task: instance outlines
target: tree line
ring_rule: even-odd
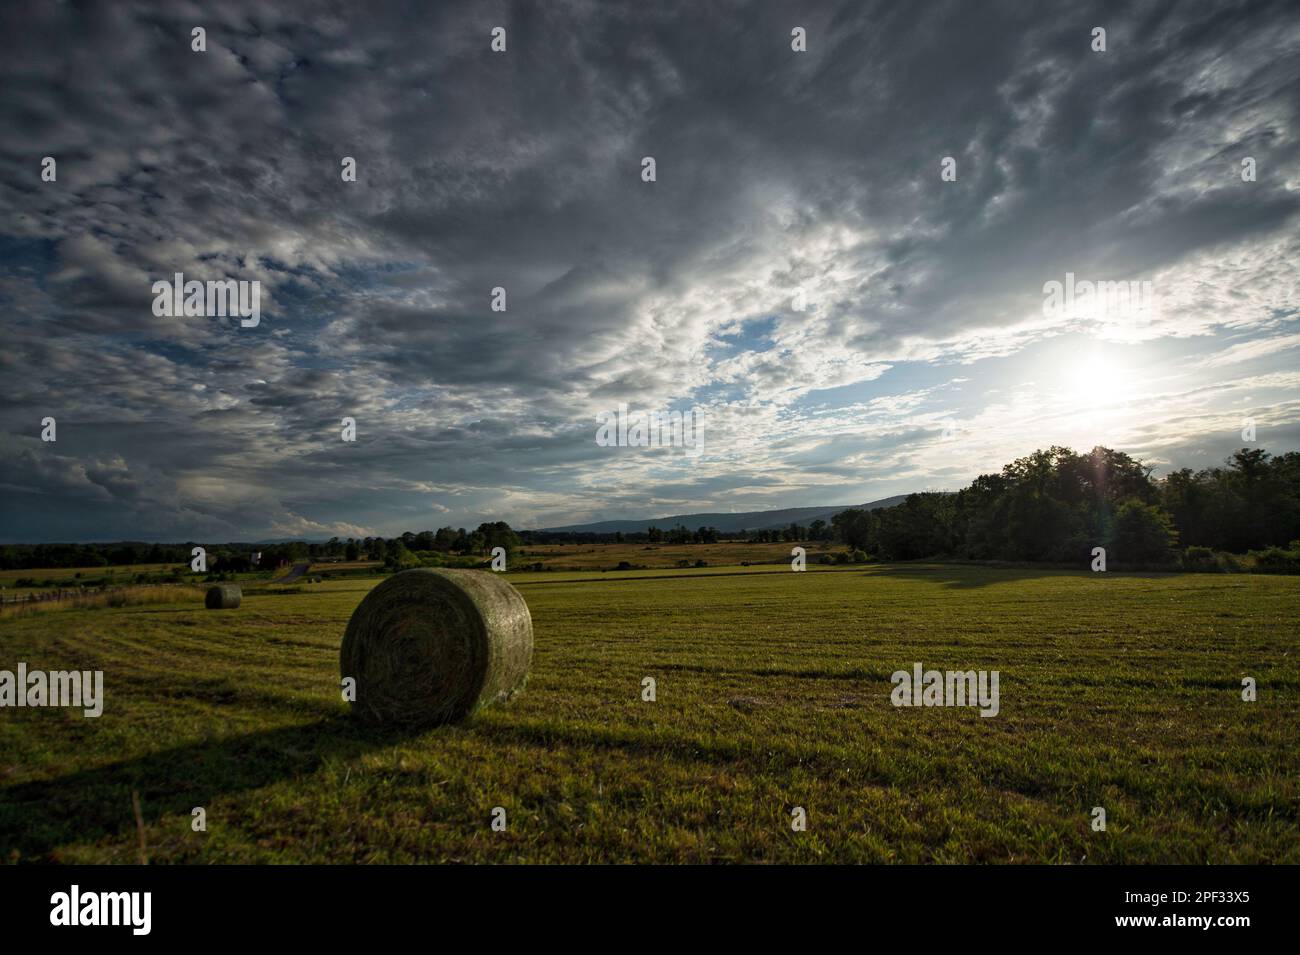
[[[832,527],[838,539],[871,557],[888,561],[947,557],[1032,562],[1080,563],[1089,560],[1093,547],[1106,547],[1107,559],[1129,564],[1168,564],[1180,558],[1204,559],[1206,553],[1266,552],[1267,558],[1286,563],[1286,553],[1300,550],[1300,452],[1273,456],[1262,449],[1240,449],[1221,466],[1195,471],[1186,468],[1154,480],[1151,468],[1126,454],[1100,446],[1084,454],[1062,447],[1051,447],[1012,461],[996,474],[981,475],[961,491],[910,494],[902,504],[877,510],[850,509],[833,516]]]
[[[981,475],[960,491],[915,493],[891,508],[851,508],[810,524],[741,532],[730,537],[759,542],[840,541],[859,559],[900,560],[948,558],[1077,564],[1089,560],[1094,546],[1106,547],[1108,562],[1156,565],[1180,562],[1186,567],[1215,562],[1216,555],[1254,553],[1264,569],[1300,568],[1300,452],[1274,456],[1262,449],[1240,448],[1220,467],[1178,470],[1156,480],[1150,467],[1124,453],[1099,446],[1086,454],[1056,446],[1016,459],[997,473]],[[474,530],[446,527],[390,537],[334,538],[324,542],[238,543],[206,545],[211,569],[236,572],[315,560],[375,560],[392,569],[487,557],[498,546],[512,556],[523,545],[554,543],[714,543],[725,537],[714,527],[649,528],[647,532],[602,534],[513,530],[507,522],[483,522]],[[0,569],[107,567],[135,564],[188,564],[194,543],[11,544],[0,547]]]
[[[481,523],[474,531],[444,527],[436,531],[406,532],[395,537],[333,538],[325,542],[229,543],[216,544],[207,542],[155,543],[130,542],[94,543],[11,544],[0,546],[0,569],[27,569],[81,567],[109,567],[142,564],[189,564],[194,546],[205,547],[208,566],[214,570],[239,572],[300,562],[324,560],[376,560],[391,564],[417,565],[412,554],[468,556],[489,555],[494,547],[502,546],[511,554],[520,546],[520,538],[505,521]],[[260,554],[260,561],[255,565],[252,557]]]

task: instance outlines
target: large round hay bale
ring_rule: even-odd
[[[242,600],[242,592],[240,586],[236,584],[218,584],[208,589],[205,598],[205,605],[207,609],[234,609],[240,607]]]
[[[476,570],[416,569],[401,572],[379,584],[363,599],[351,617],[341,646],[341,676],[356,680],[352,711],[368,723],[407,726],[433,725],[458,720],[481,707],[507,701],[525,685],[533,648],[531,616],[524,600],[515,588],[495,574]]]

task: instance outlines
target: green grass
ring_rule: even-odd
[[[755,563],[771,562],[783,564],[788,570],[793,546],[804,547],[809,562],[815,562],[824,554],[844,550],[843,546],[827,542],[802,542],[764,543],[741,541],[722,541],[712,544],[624,543],[556,544],[523,546],[513,559],[512,566],[526,567],[541,562],[549,570],[612,570],[624,561],[635,567],[658,568],[678,568],[680,560],[692,564],[701,559],[712,566],[738,566],[744,561]]]
[[[124,565],[69,568],[19,569],[8,569],[0,570],[0,586],[11,587],[17,579],[34,578],[42,581],[49,580],[64,584],[71,582],[78,577],[97,578],[108,576],[127,578],[138,573],[155,573],[176,569],[181,564],[151,563]]]
[[[900,565],[791,572],[779,566],[665,572],[511,574],[533,611],[537,650],[527,691],[507,708],[486,711],[470,723],[406,736],[355,727],[338,695],[338,648],[348,616],[374,580],[332,580],[303,593],[248,595],[237,612],[208,612],[194,605],[106,608],[0,621],[0,668],[103,669],[107,687],[103,718],[55,709],[0,710],[0,857],[10,861],[131,862],[140,854],[130,791],[140,792],[148,859],[153,862],[661,861],[902,862],[1300,862],[1300,639],[1300,578],[1245,575],[1127,576]],[[889,675],[918,661],[928,667],[1001,671],[1001,714],[985,720],[974,710],[893,708]],[[1259,701],[1240,701],[1242,676],[1258,679]],[[1108,832],[1090,831],[1090,809],[1107,808]],[[809,831],[791,832],[793,806],[807,808]],[[657,679],[657,702],[639,699],[644,676]],[[206,808],[208,832],[190,830],[194,806]],[[507,832],[488,826],[495,805],[507,809]]]
[[[21,596],[57,588],[75,588],[81,585],[87,586],[124,585],[131,583],[136,575],[158,577],[177,571],[181,565],[175,564],[134,564],[111,567],[55,568],[8,570],[0,570],[0,590],[6,597]],[[25,582],[23,586],[16,585],[20,581],[35,581],[34,585]]]

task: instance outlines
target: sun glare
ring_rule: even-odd
[[[1080,355],[1066,361],[1061,378],[1066,396],[1088,407],[1098,408],[1111,406],[1128,398],[1132,390],[1132,371],[1122,363],[1098,350]]]

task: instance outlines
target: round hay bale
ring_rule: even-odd
[[[236,584],[218,584],[208,589],[205,598],[205,605],[207,609],[234,609],[240,607],[242,600],[242,592],[240,586]]]
[[[525,601],[515,588],[495,574],[480,571],[430,568],[401,571],[377,586],[362,600],[349,621],[340,652],[341,677],[356,679],[352,711],[367,723],[412,726],[434,725],[462,719],[480,707],[508,701],[526,682],[533,646],[531,617]]]

